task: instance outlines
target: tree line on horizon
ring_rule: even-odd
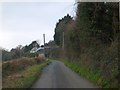
[[[19,58],[25,56],[31,56],[31,57],[36,55],[34,54],[30,54],[30,50],[35,46],[39,48],[41,46],[36,42],[38,41],[32,41],[32,43],[30,43],[30,44],[25,46],[19,45],[15,48],[13,48],[9,51],[8,51],[4,49],[2,49],[2,60],[5,61]]]
[[[55,48],[56,48],[55,42],[52,40],[51,40],[47,43],[44,44],[46,45],[39,45],[37,41],[33,41],[28,45],[24,45],[26,46],[19,45],[15,48],[13,48],[9,51],[5,49],[2,49],[2,60],[5,61],[16,59],[23,57],[34,57],[38,56],[39,52],[32,53],[30,52],[33,48],[37,47],[37,49],[41,47],[41,48],[45,46],[46,48],[46,46],[52,48],[49,50],[46,49],[46,56],[49,57],[53,54],[49,52],[51,51],[51,50]]]

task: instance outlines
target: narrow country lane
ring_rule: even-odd
[[[40,77],[36,82],[31,88],[98,88],[92,84],[92,83],[87,80],[86,80],[79,76],[70,69],[63,64],[62,62],[58,61],[53,61],[50,65],[45,68],[40,76]]]

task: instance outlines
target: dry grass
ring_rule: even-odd
[[[5,78],[3,78],[2,87],[5,88],[28,88],[36,81],[40,74],[43,68],[51,62],[49,61],[45,61],[45,62],[38,64],[36,64],[27,68],[24,69],[26,70],[22,70],[22,71],[12,75],[10,75]]]
[[[4,77],[8,76],[12,74],[14,74],[21,71],[30,66],[43,62],[45,59],[45,58],[38,57],[34,58],[28,58],[24,57],[19,59],[18,59],[5,62],[2,64],[2,77]]]
[[[38,56],[40,57],[31,58],[27,58],[25,57],[18,59],[5,62],[2,63],[2,79],[3,87],[6,88],[13,88],[11,87],[16,88],[22,88],[30,86],[35,80],[37,78],[37,74],[41,71],[43,67],[47,65],[48,61],[46,62],[45,58]]]

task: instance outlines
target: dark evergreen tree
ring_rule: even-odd
[[[68,24],[71,19],[72,19],[71,15],[70,17],[68,13],[67,16],[63,17],[65,18],[59,19],[59,21],[56,25],[54,37],[55,43],[59,46],[61,46],[62,45],[63,33],[66,28],[67,22]]]

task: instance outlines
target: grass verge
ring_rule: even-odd
[[[104,80],[102,76],[101,76],[99,71],[93,71],[89,69],[89,68],[74,62],[69,62],[66,60],[62,60],[60,61],[64,62],[65,65],[70,68],[79,75],[85,78],[86,78],[92,82],[97,86],[103,88],[109,88],[110,84],[109,86],[109,82]]]
[[[10,76],[6,77],[3,81],[3,88],[27,88],[31,86],[35,81],[38,77],[44,67],[50,63],[50,61],[46,61],[40,64],[36,64],[32,66],[28,67],[24,70],[20,72]]]

